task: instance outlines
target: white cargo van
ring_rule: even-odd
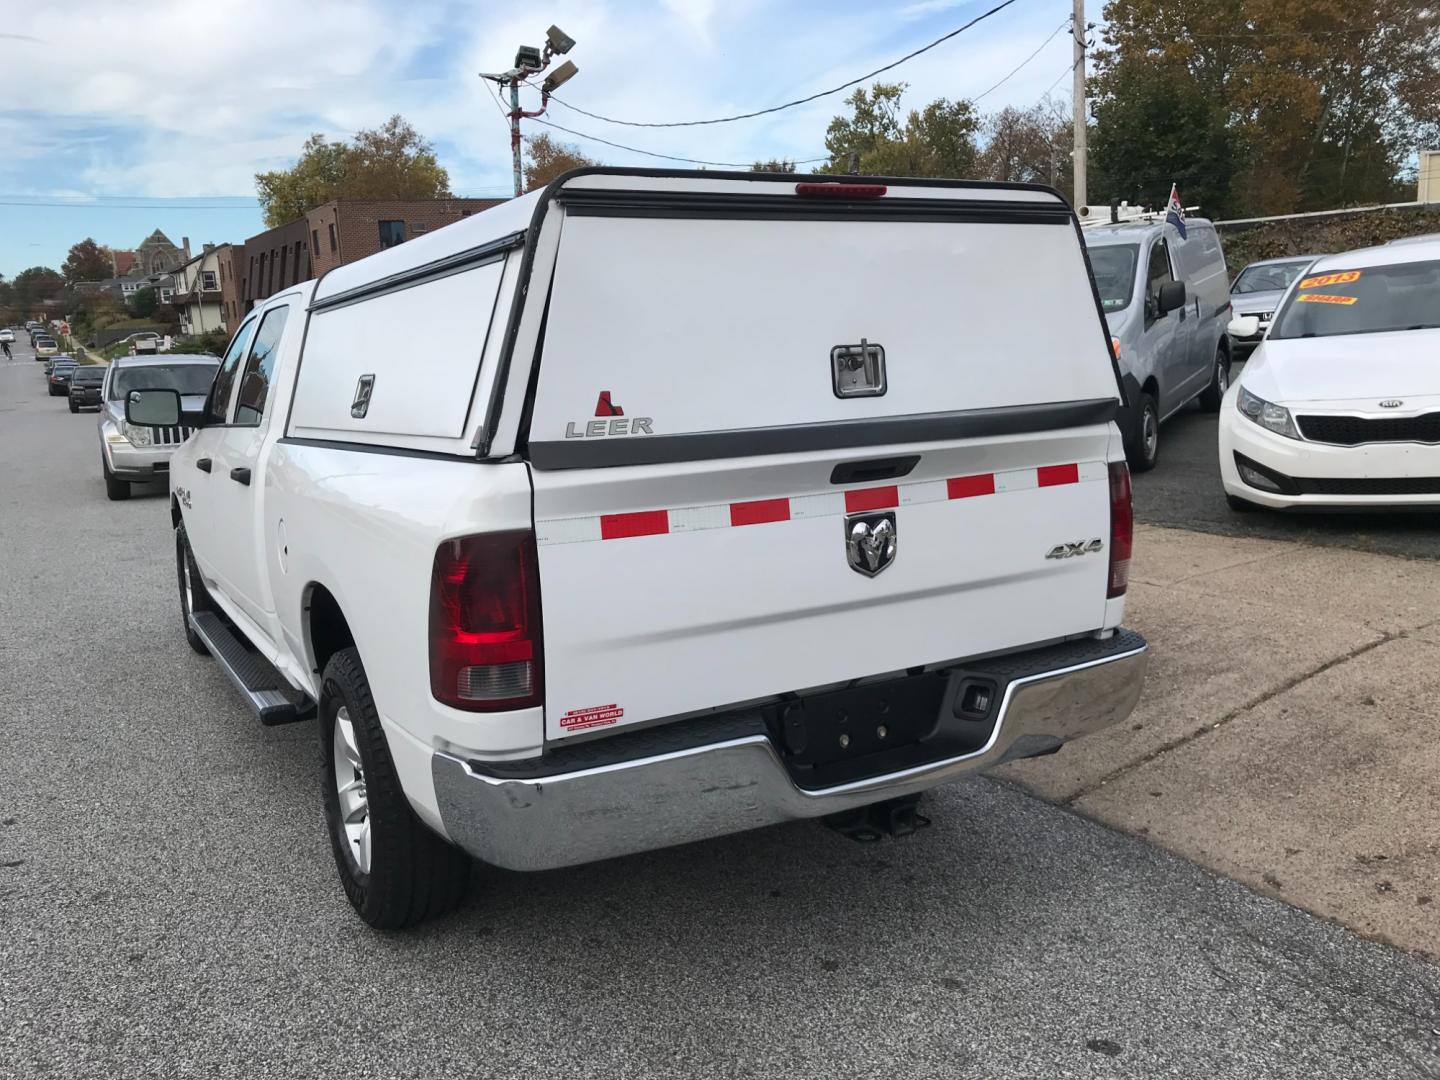
[[[803,818],[894,801],[1009,758],[1045,752],[1130,713],[1140,689],[1146,644],[1121,626],[1131,539],[1129,483],[1116,417],[1120,386],[1072,211],[1048,189],[1008,185],[593,169],[270,298],[237,329],[196,430],[171,461],[182,618],[194,648],[213,654],[265,722],[315,718],[324,750],[323,792],[339,876],[359,913],[374,926],[405,926],[456,903],[473,857],[515,870],[557,867]],[[130,424],[173,425],[182,420],[174,391],[137,389],[127,399]]]

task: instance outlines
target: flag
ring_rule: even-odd
[[[1173,182],[1166,213],[1166,222],[1175,227],[1182,239],[1187,238],[1184,210],[1179,197],[1177,187]]]

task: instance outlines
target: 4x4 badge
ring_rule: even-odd
[[[852,569],[868,577],[874,577],[891,565],[896,557],[897,547],[896,517],[893,511],[848,515],[844,520],[847,560]]]

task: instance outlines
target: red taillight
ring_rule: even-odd
[[[468,711],[502,711],[540,705],[543,695],[543,660],[537,552],[534,535],[529,530],[458,537],[442,544],[435,554],[432,576],[429,628],[430,678],[433,697],[445,704]]]
[[[1108,598],[1123,596],[1127,590],[1130,564],[1133,546],[1133,516],[1130,474],[1126,464],[1121,461],[1109,463],[1111,543],[1110,544]]]
[[[886,185],[837,182],[800,182],[795,185],[795,193],[800,196],[830,198],[877,198],[885,195],[887,191]]]

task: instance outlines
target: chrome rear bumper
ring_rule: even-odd
[[[972,753],[815,791],[796,786],[768,735],[756,734],[553,775],[519,778],[491,775],[456,757],[437,751],[431,760],[435,792],[445,830],[452,841],[484,862],[515,870],[539,870],[578,864],[714,837],[789,820],[817,817],[924,790],[1009,760],[1034,754],[1125,719],[1139,700],[1147,658],[1147,645],[1132,632],[1112,654],[1012,679],[1007,685],[990,742]]]

